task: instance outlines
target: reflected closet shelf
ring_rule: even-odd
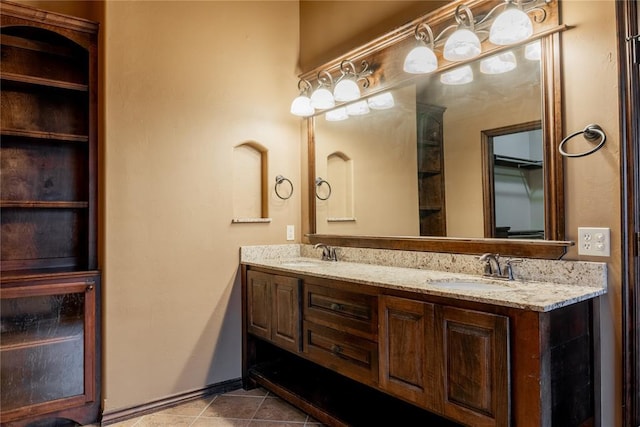
[[[59,209],[84,209],[89,207],[89,203],[86,201],[24,201],[2,200],[0,202],[0,207],[5,208],[36,208]]]

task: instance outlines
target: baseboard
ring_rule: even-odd
[[[238,389],[242,387],[242,379],[238,378],[210,385],[206,387],[170,396],[143,404],[119,410],[103,413],[102,418],[101,425],[106,426],[161,410],[209,395],[215,394],[219,394]]]

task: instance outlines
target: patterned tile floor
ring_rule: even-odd
[[[319,427],[323,425],[279,398],[263,389],[257,389],[246,391],[241,389],[223,394],[199,399],[153,413],[121,422],[108,425],[112,427],[227,427]]]

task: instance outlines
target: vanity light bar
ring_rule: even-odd
[[[340,65],[340,75],[334,80],[333,76],[326,70],[319,71],[317,75],[317,85],[316,89],[312,91],[310,97],[306,93],[312,89],[312,85],[307,80],[300,80],[298,86],[300,90],[300,95],[293,102],[291,106],[291,113],[301,117],[307,117],[315,114],[316,110],[326,110],[334,108],[337,102],[346,102],[357,101],[361,96],[359,82],[362,82],[362,87],[367,88],[370,83],[368,78],[372,73],[366,60],[361,62],[359,72],[353,61],[345,60]],[[305,97],[309,98],[309,105],[314,111],[310,112]],[[301,82],[304,82],[302,90],[301,88]]]
[[[530,38],[533,34],[533,22],[542,23],[547,19],[547,12],[543,6],[551,0],[506,0],[494,6],[489,12],[476,19],[470,7],[463,4],[458,5],[453,14],[454,23],[446,26],[436,37],[429,23],[421,22],[416,25],[414,33],[418,45],[405,56],[402,70],[411,74],[429,74],[437,71],[439,66],[435,48],[442,48],[442,57],[450,62],[467,61],[482,54],[482,42],[487,39],[494,45],[502,46],[520,43]],[[291,113],[301,117],[313,116],[319,110],[329,110],[335,108],[336,104],[357,101],[361,96],[360,81],[365,89],[371,84],[368,78],[372,73],[368,61],[362,61],[359,70],[351,60],[345,60],[340,63],[340,75],[335,78],[326,70],[319,71],[316,78],[317,84],[315,91],[309,81],[301,80],[298,85],[300,92],[291,105]],[[499,56],[483,59],[482,73],[497,74],[515,69],[515,59]],[[443,74],[440,79],[445,84],[463,84],[473,80],[473,73],[463,67]],[[526,47],[526,58],[533,60],[539,59],[539,42]],[[344,114],[333,113],[333,120],[344,120]],[[367,108],[377,108],[368,103]]]
[[[407,54],[403,68],[405,72],[415,74],[425,74],[437,71],[437,59],[434,48],[444,40],[442,56],[449,62],[466,61],[480,55],[482,51],[481,40],[486,38],[488,26],[489,40],[493,45],[502,46],[516,44],[526,40],[533,35],[533,22],[529,14],[535,15],[535,22],[543,22],[546,18],[547,12],[541,7],[548,0],[506,0],[491,9],[482,19],[476,20],[470,8],[463,4],[456,7],[454,14],[455,24],[447,26],[435,37],[429,25],[423,22],[416,25],[415,36],[418,41],[419,45]],[[499,9],[503,10],[494,17]]]

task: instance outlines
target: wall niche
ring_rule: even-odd
[[[232,204],[233,208],[233,216],[232,223],[270,222],[268,211],[267,185],[268,167],[268,149],[256,142],[250,141],[237,145],[233,150],[233,174],[232,178],[233,194]]]

